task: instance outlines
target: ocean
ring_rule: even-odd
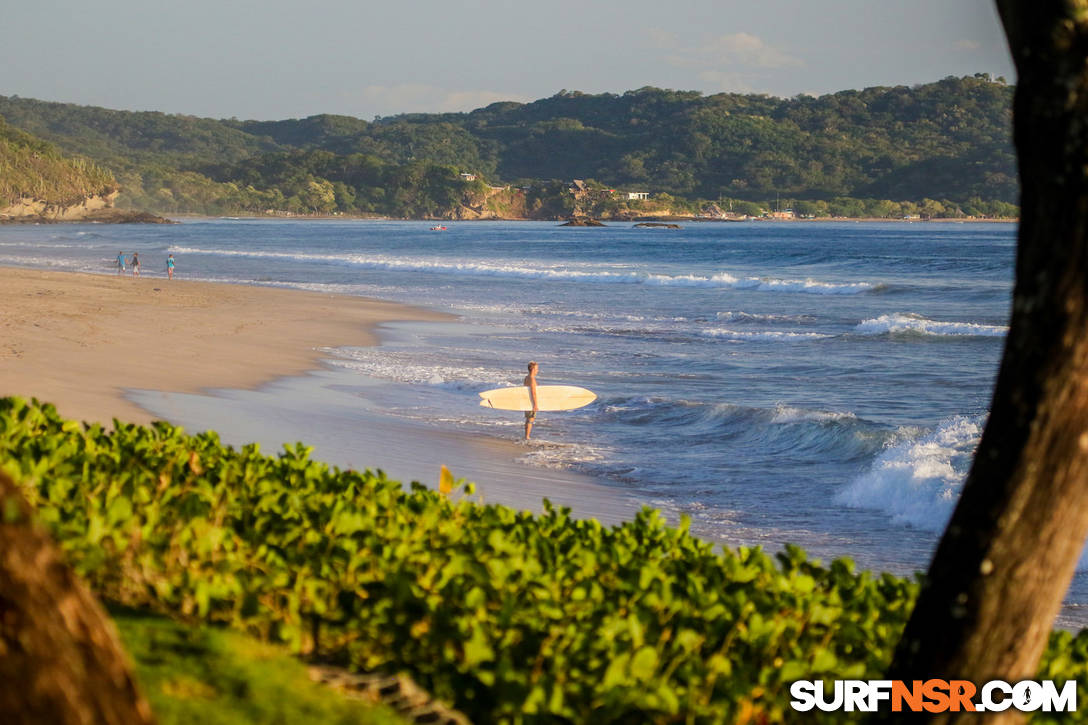
[[[139,251],[144,275],[163,275],[167,253],[175,256],[179,278],[277,286],[382,298],[453,313],[456,322],[389,325],[379,347],[327,350],[340,394],[359,393],[393,419],[484,437],[520,439],[522,415],[481,408],[477,391],[520,383],[529,359],[540,363],[539,382],[590,387],[600,398],[575,412],[541,414],[521,461],[528,467],[575,470],[676,517],[687,515],[698,534],[723,542],[776,548],[794,542],[818,557],[849,556],[863,566],[903,573],[923,569],[954,506],[983,427],[1007,331],[1015,249],[1015,225],[976,223],[686,223],[681,230],[641,229],[619,222],[603,228],[562,228],[553,223],[465,222],[434,232],[428,222],[207,219],[171,226],[44,225],[0,227],[0,264],[111,274],[118,250]],[[1068,626],[1088,625],[1088,573],[1078,573],[1061,619]],[[321,439],[321,425],[310,423],[298,437]]]

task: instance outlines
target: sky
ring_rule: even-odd
[[[104,0],[4,0],[0,39],[0,94],[129,110],[150,110],[218,118],[277,120],[332,112],[369,119],[401,113],[467,111],[498,101],[528,102],[567,90],[620,93],[646,86],[705,92],[763,93],[787,97],[882,85],[910,85],[981,72],[1016,79],[992,0],[551,0],[538,3],[516,0]]]

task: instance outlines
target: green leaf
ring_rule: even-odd
[[[107,513],[107,519],[111,526],[114,526],[127,521],[132,517],[133,510],[132,505],[129,499],[124,497],[116,497],[110,504]]]
[[[631,660],[630,667],[630,673],[632,677],[640,681],[647,681],[652,678],[658,663],[658,655],[655,649],[647,646],[642,648],[637,651]]]
[[[612,659],[607,668],[601,682],[602,689],[607,690],[616,687],[627,680],[627,668],[631,657],[630,653],[622,653]]]
[[[464,644],[464,663],[471,668],[483,662],[493,661],[494,657],[494,652],[486,636],[480,628],[473,629],[472,636]]]
[[[815,672],[827,672],[832,670],[836,667],[838,660],[834,653],[824,647],[816,650],[812,660],[812,670]]]

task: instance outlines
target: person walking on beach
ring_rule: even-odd
[[[126,268],[125,261],[125,257],[123,251],[119,251],[117,258],[117,264],[118,274],[120,275],[124,273]]]
[[[524,379],[524,385],[528,387],[532,404],[532,410],[525,412],[525,421],[524,440],[529,441],[532,428],[538,408],[537,395],[537,382],[536,378],[539,366],[535,361],[528,362],[528,374]]]
[[[140,277],[139,265],[140,265],[137,252],[134,252],[131,261],[132,269],[134,277]]]
[[[166,262],[166,267],[169,279],[172,280],[174,275],[175,264],[174,259],[172,254],[170,254]]]

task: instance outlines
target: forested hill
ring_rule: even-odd
[[[117,184],[110,172],[96,164],[83,159],[66,157],[51,144],[10,126],[0,116],[0,216],[38,214],[48,208],[58,212],[63,208],[81,205],[91,196],[103,199],[117,190]]]
[[[328,183],[320,197],[329,198],[332,184],[345,184],[333,208],[400,214],[393,197],[406,189],[403,178],[438,174],[445,180],[459,172],[475,173],[493,184],[552,179],[593,179],[606,186],[703,199],[825,199],[848,197],[919,201],[923,199],[1017,201],[1015,162],[1010,142],[1011,87],[981,74],[911,87],[880,87],[791,100],[758,95],[696,93],[645,88],[620,94],[592,95],[567,91],[528,104],[499,103],[467,113],[406,115],[368,120],[324,114],[300,120],[266,121],[216,120],[158,113],[118,111],[0,96],[0,113],[14,125],[54,142],[66,150],[86,154],[114,170],[129,193],[153,207],[192,204],[194,199],[233,193],[215,185],[234,183],[240,196],[226,206],[302,198],[306,185]],[[270,194],[248,203],[242,198],[249,187]],[[332,177],[313,176],[319,169],[335,169]],[[274,179],[263,174],[274,167]]]
[[[918,199],[928,196],[962,199],[975,195],[988,199],[1016,201],[1015,162],[1010,138],[1012,88],[982,74],[912,87],[879,87],[815,97],[777,98],[761,95],[718,94],[713,96],[648,88],[617,95],[567,92],[528,104],[499,103],[464,115],[403,116],[381,124],[416,124],[432,128],[441,122],[463,130],[476,141],[485,170],[503,178],[594,178],[611,185],[630,185],[687,196],[761,198],[778,194],[812,199],[840,196]]]

